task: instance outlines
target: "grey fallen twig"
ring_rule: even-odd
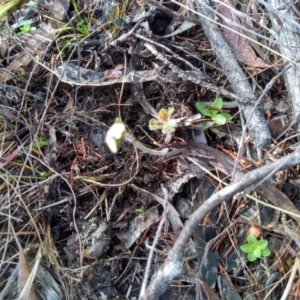
[[[266,95],[277,80],[285,71],[289,69],[289,65],[288,67],[275,76],[267,85],[257,101],[248,117],[245,127],[243,129],[241,140],[242,142],[244,139],[246,134],[246,130],[249,125],[251,121],[252,116],[260,103],[262,100]],[[240,143],[237,155],[232,173],[232,180],[234,181],[236,169],[237,169],[238,162],[240,158],[242,153],[243,145],[244,144]]]
[[[172,82],[179,81],[179,77],[192,82],[208,89],[217,94],[237,102],[240,103],[254,103],[254,100],[249,98],[237,95],[221,87],[216,86],[214,83],[207,82],[202,73],[198,73],[198,71],[192,70],[188,71],[184,71],[175,66],[175,69],[171,71],[161,72],[157,69],[140,71],[134,71],[130,68],[126,68],[126,74],[120,73],[124,70],[117,70],[119,77],[117,78],[110,78],[103,72],[95,71],[79,67],[71,63],[67,64],[65,63],[55,69],[54,74],[63,82],[73,85],[84,86],[91,86],[95,87],[106,86],[115,84],[130,83],[134,84],[138,83],[161,80],[168,82]],[[149,46],[154,49],[153,54],[158,53],[150,44]],[[168,66],[174,66],[169,61]]]
[[[197,225],[202,222],[206,215],[224,201],[228,201],[238,194],[251,186],[256,184],[266,177],[274,170],[279,168],[282,169],[287,167],[294,166],[300,163],[300,145],[293,153],[282,158],[274,162],[252,171],[246,174],[237,182],[232,183],[218,192],[216,193],[203,203],[190,217],[183,228],[181,232],[162,267],[152,276],[152,280],[147,289],[147,299],[158,299],[167,289],[170,285],[173,279],[180,274],[182,266],[181,263],[183,258],[185,247],[189,240]]]
[[[208,19],[214,19],[215,15],[203,5],[203,2],[198,0],[197,3],[197,9],[200,15],[199,17],[206,35],[212,46],[214,52],[219,60],[225,75],[229,81],[233,89],[235,94],[241,97],[245,97],[255,101],[256,98],[249,83],[246,75],[241,68],[232,50],[228,44],[220,28]],[[249,127],[248,127],[250,135],[259,149],[268,144],[271,140],[271,135],[267,124],[262,112],[258,109],[253,109],[252,105],[248,104],[243,104],[242,106],[244,115],[247,120],[249,119]],[[255,112],[252,114],[252,109]],[[204,0],[205,3],[209,1]]]
[[[167,214],[168,198],[169,198],[168,193],[165,187],[163,185],[162,188],[164,194],[163,209],[164,209],[161,220],[157,229],[156,232],[148,258],[146,268],[144,275],[143,281],[139,297],[139,300],[145,300],[147,299],[146,295],[146,291],[147,283],[149,275],[155,248],[158,242],[164,224],[167,218]]]
[[[290,62],[290,67],[284,74],[284,80],[286,88],[288,92],[289,97],[288,98],[291,103],[292,108],[294,116],[297,116],[300,112],[300,102],[299,98],[300,90],[300,81],[299,83],[300,71],[299,66],[300,56],[299,49],[298,51],[300,40],[300,27],[298,23],[294,20],[297,16],[295,12],[292,7],[294,4],[289,1],[283,0],[275,1],[271,0],[267,7],[269,11],[274,12],[280,16],[285,21],[278,25],[278,19],[271,12],[270,17],[274,28],[278,33],[278,40],[276,41],[279,46],[280,53],[283,55],[284,61],[289,60]],[[298,130],[300,126],[298,123]]]

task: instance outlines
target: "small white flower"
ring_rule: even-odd
[[[106,143],[112,153],[117,153],[119,149],[119,147],[124,138],[126,130],[126,128],[124,124],[117,119],[116,119],[114,124],[111,126],[107,132],[105,142],[106,140]]]

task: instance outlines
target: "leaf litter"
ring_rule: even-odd
[[[272,119],[285,117],[289,123],[272,126],[273,137],[284,136],[261,149],[254,145],[250,135],[241,141],[243,104],[255,101],[234,94],[218,62],[201,24],[193,11],[198,3],[190,3],[182,10],[177,3],[120,3],[113,0],[102,5],[75,2],[70,10],[68,1],[61,1],[55,10],[50,7],[38,7],[34,14],[48,17],[34,30],[9,35],[8,27],[2,27],[1,36],[5,46],[1,48],[2,61],[0,105],[1,145],[1,181],[0,190],[2,234],[1,245],[1,299],[37,299],[41,294],[46,299],[116,299],[122,297],[158,299],[163,290],[158,288],[157,281],[166,291],[164,298],[183,296],[192,299],[201,294],[204,299],[225,299],[224,291],[234,299],[242,299],[253,293],[261,300],[267,295],[262,292],[296,295],[297,278],[291,277],[294,289],[285,289],[280,283],[288,272],[295,269],[291,262],[298,256],[288,244],[291,238],[297,245],[296,227],[299,221],[297,174],[297,157],[292,159],[270,176],[270,180],[247,188],[216,209],[211,209],[186,236],[185,251],[176,253],[172,263],[165,274],[163,268],[182,239],[182,232],[216,194],[222,196],[223,184],[230,184],[238,147],[243,147],[243,157],[239,160],[235,180],[242,180],[251,169],[253,177],[259,171],[258,162],[266,166],[296,150],[297,139],[291,126],[297,119],[289,107],[285,111],[278,109],[283,98],[288,98],[282,76],[268,92],[259,107],[264,116],[268,102],[268,115]],[[248,66],[262,69],[251,77],[257,99],[273,76],[270,67],[278,62],[270,55],[271,64],[258,57],[242,30],[241,14],[231,9],[237,3],[225,2],[219,4],[219,13],[224,17],[222,30],[237,59]],[[254,224],[261,228],[261,238],[274,245],[267,259],[269,269],[263,269],[262,260],[250,264],[239,248],[246,240],[248,229]],[[105,142],[105,136],[117,116],[134,140],[145,146],[141,152],[128,142],[122,142],[112,155]],[[152,118],[168,111],[173,112],[167,140],[162,130],[150,130],[148,124]],[[203,132],[198,110],[217,117],[228,115],[220,121],[211,119],[212,128]],[[258,22],[264,7],[252,1],[243,21],[253,17]],[[146,149],[159,150],[166,148],[167,141],[169,153],[159,157],[148,154]],[[146,263],[151,251],[155,255],[147,272]],[[269,289],[270,278],[275,278],[275,292]],[[7,25],[12,27],[16,21],[10,15]],[[163,223],[163,230],[155,240],[157,229]],[[249,272],[256,281],[250,285]],[[17,278],[15,265],[20,269]],[[149,277],[152,281],[141,283]]]

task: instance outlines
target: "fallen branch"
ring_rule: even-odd
[[[269,1],[269,5],[267,9],[272,12],[270,15],[272,22],[274,28],[278,34],[278,38],[277,43],[279,46],[280,52],[284,58],[288,58],[290,61],[299,62],[300,58],[300,54],[298,49],[300,42],[300,29],[299,24],[294,21],[297,17],[294,9],[293,11],[293,5],[286,1],[280,0],[278,1]],[[293,110],[294,116],[297,116],[300,112],[300,103],[299,99],[300,89],[300,85],[299,78],[300,74],[299,67],[295,64],[290,63],[290,67],[284,74],[284,79],[285,85],[289,95],[288,99],[291,101],[291,105]],[[284,18],[284,21],[279,24],[279,18],[274,16],[274,10],[276,14],[280,15],[280,18]],[[298,130],[300,127],[298,122],[298,124]]]
[[[153,276],[150,284],[147,289],[147,299],[158,299],[168,288],[174,278],[180,274],[182,266],[182,261],[186,245],[188,242],[197,225],[202,222],[206,215],[224,201],[227,201],[231,199],[239,193],[258,183],[269,175],[273,170],[282,169],[299,164],[300,162],[300,145],[295,151],[295,152],[267,165],[252,171],[246,174],[237,182],[232,183],[215,194],[206,201],[192,214],[186,223],[181,232],[169,254],[164,264]]]

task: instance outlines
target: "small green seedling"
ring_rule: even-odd
[[[23,25],[23,26],[19,28],[20,30],[21,31],[17,34],[23,34],[29,32],[31,29],[31,25],[30,21],[26,21]]]
[[[151,131],[162,130],[162,133],[165,134],[171,133],[176,127],[177,125],[177,121],[174,119],[172,119],[173,111],[174,113],[174,108],[172,107],[167,108],[169,109],[163,109],[165,108],[160,109],[159,113],[158,114],[157,119],[151,119],[149,122],[149,128]]]
[[[133,211],[136,211],[134,212],[140,214],[144,212],[144,207],[143,206],[139,208],[137,208]]]
[[[89,219],[88,222],[92,224],[95,224],[97,220],[97,218],[95,217],[93,217]]]
[[[76,25],[76,30],[80,33],[85,37],[89,35],[89,26],[85,20],[83,19],[79,19],[79,20]]]
[[[75,28],[77,32],[79,32],[81,35],[85,37],[89,35],[90,31],[89,19],[88,21],[87,21],[81,17],[81,12],[80,12],[76,1],[74,0],[72,0],[72,3],[78,19],[77,20]],[[88,20],[90,17],[89,15]]]
[[[263,239],[259,240],[253,235],[249,234],[247,238],[247,243],[240,246],[240,248],[243,252],[247,254],[247,257],[248,261],[252,262],[256,260],[258,258],[265,257],[269,256],[271,252],[270,251],[268,247],[268,241]]]
[[[231,119],[231,115],[223,112],[221,111],[223,106],[223,99],[221,98],[216,98],[213,102],[211,106],[211,108],[209,108],[204,104],[200,102],[196,102],[196,107],[199,112],[205,116],[210,117],[211,121],[216,124],[219,125],[224,125],[227,121]],[[207,129],[207,125],[203,127],[206,127],[203,129]]]
[[[166,135],[165,138],[165,144],[166,144],[170,143],[172,136],[172,134],[177,126],[178,125],[177,120],[172,118],[173,112],[174,112],[174,108],[172,107],[167,108],[169,109],[163,109],[165,108],[160,109],[159,113],[157,114],[156,119],[151,119],[149,122],[149,128],[151,131],[162,130],[162,133]]]

